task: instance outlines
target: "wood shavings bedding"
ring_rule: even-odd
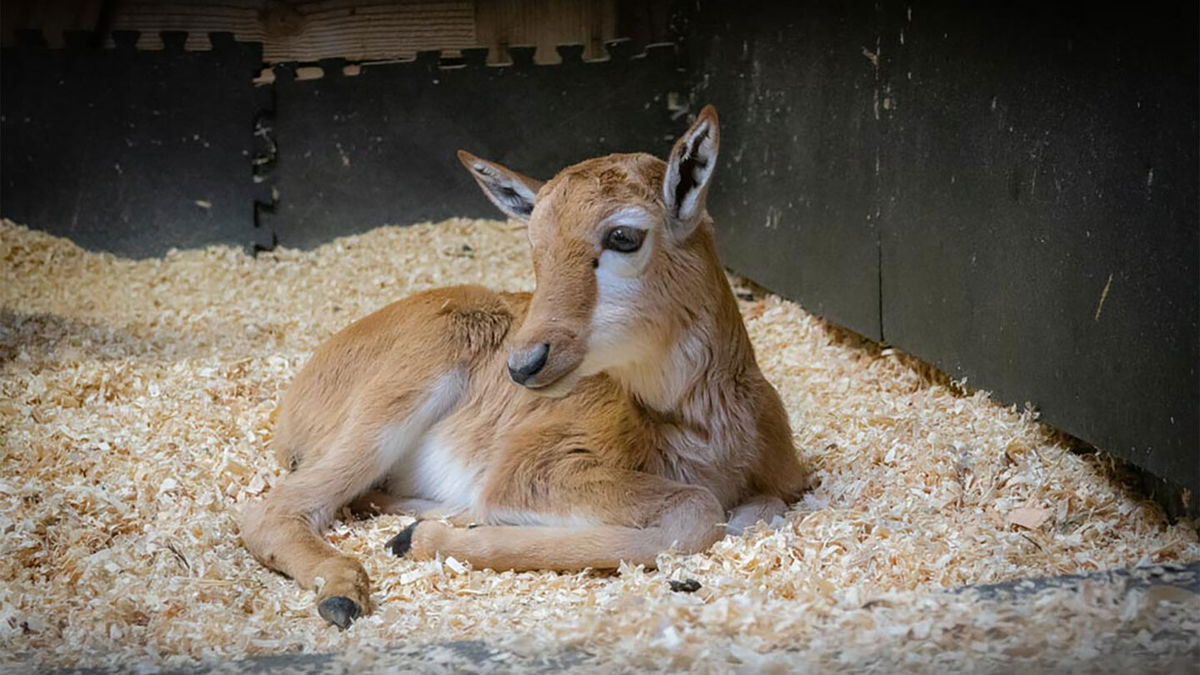
[[[962,585],[1200,558],[1194,525],[1168,525],[1159,509],[1126,491],[1101,456],[1072,454],[1030,411],[996,405],[985,392],[964,393],[912,358],[855,338],[773,295],[741,303],[761,364],[788,406],[799,447],[821,483],[779,523],[742,539],[726,538],[702,556],[664,555],[657,573],[627,568],[613,575],[490,572],[450,560],[420,563],[388,557],[382,545],[408,518],[341,519],[328,536],[341,549],[359,557],[375,582],[376,611],[342,634],[317,618],[311,594],[255,563],[238,542],[234,508],[268,490],[281,472],[264,447],[278,395],[318,343],[352,320],[418,289],[467,282],[518,290],[533,285],[523,232],[502,223],[454,219],[438,224],[382,228],[307,252],[282,249],[253,258],[227,246],[170,253],[163,258],[133,261],[82,251],[69,242],[4,221],[0,226],[0,621],[0,659],[35,667],[94,665],[158,667],[287,651],[343,651],[352,659],[389,645],[476,639],[529,654],[579,648],[620,667],[722,670],[802,664],[828,669],[872,662],[915,670],[982,663],[972,653],[1061,660],[1091,648],[1123,620],[1119,601],[1108,598],[1046,600],[1033,614],[985,616],[979,606],[940,590]],[[696,593],[671,593],[667,579],[700,581]],[[1166,650],[1166,658],[1197,646],[1193,624],[1191,638]],[[1020,652],[1003,652],[1018,633]],[[1185,611],[1194,625],[1200,604]]]

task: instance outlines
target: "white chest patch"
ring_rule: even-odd
[[[419,443],[393,465],[388,473],[388,491],[399,497],[424,499],[438,502],[447,512],[474,511],[481,489],[480,476],[462,464],[446,438],[435,429],[420,439]]]
[[[416,496],[441,502],[447,510],[453,512],[475,510],[481,489],[480,476],[460,463],[454,450],[440,434],[434,433],[427,437],[418,450],[409,479]]]
[[[441,377],[434,383],[426,397],[406,419],[396,421],[385,427],[379,437],[379,455],[382,471],[388,475],[388,490],[397,497],[425,499],[440,502],[447,511],[474,510],[480,491],[480,477],[460,463],[445,434],[439,433],[440,424],[454,410],[465,387],[465,375],[459,371],[453,371]]]

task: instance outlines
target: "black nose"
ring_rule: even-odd
[[[524,385],[527,380],[536,374],[545,366],[548,356],[550,345],[543,343],[518,352],[511,353],[507,363],[508,369],[512,380],[519,384]]]

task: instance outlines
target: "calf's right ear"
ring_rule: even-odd
[[[503,212],[510,217],[522,221],[528,221],[533,209],[537,192],[544,183],[511,170],[499,164],[482,159],[463,150],[459,150],[457,156],[482,189],[485,195]]]

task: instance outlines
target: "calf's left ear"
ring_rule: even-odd
[[[715,167],[719,145],[719,126],[717,114],[713,105],[708,105],[700,113],[694,124],[675,144],[669,158],[663,184],[663,197],[667,210],[670,230],[678,236],[683,237],[690,235],[700,221],[705,211],[705,201],[708,188]]]
[[[481,159],[463,150],[459,150],[457,156],[483,190],[484,194],[506,215],[519,220],[528,221],[533,209],[537,192],[544,183],[529,177],[496,163]]]

